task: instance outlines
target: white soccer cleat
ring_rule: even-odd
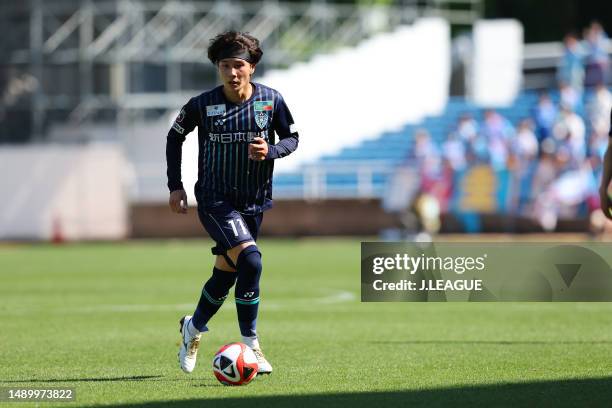
[[[180,321],[180,331],[182,339],[178,355],[178,357],[181,369],[186,373],[190,373],[194,370],[201,337],[200,333],[194,336],[191,336],[188,326],[193,316],[184,316]]]
[[[273,370],[271,365],[267,360],[262,352],[260,348],[254,348],[252,349],[257,359],[258,365],[258,375],[261,374],[270,374]]]

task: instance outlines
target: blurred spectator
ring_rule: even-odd
[[[577,36],[573,33],[568,33],[564,39],[564,52],[558,66],[557,77],[559,83],[565,83],[581,93],[583,87],[584,75],[584,64],[583,60],[584,56],[584,52],[578,40]]]
[[[555,122],[558,112],[548,93],[544,92],[540,94],[538,103],[533,111],[533,117],[535,122],[537,135],[539,142],[551,136],[553,126]]]
[[[516,136],[513,142],[512,149],[523,169],[527,163],[528,163],[537,157],[538,151],[538,141],[536,136],[533,131],[533,124],[530,119],[525,119],[519,124]]]
[[[593,166],[596,171],[600,170],[600,167],[603,162],[603,158],[607,149],[609,136],[605,133],[598,133],[594,131],[593,132],[590,137],[589,148],[589,157],[595,158],[595,165]]]
[[[464,170],[467,164],[465,144],[454,131],[448,135],[447,140],[442,144],[443,157],[448,163],[453,171],[459,171]]]
[[[427,195],[431,198],[437,200],[437,205],[446,208],[447,202],[452,191],[452,177],[453,171],[447,161],[442,161],[441,152],[438,146],[432,139],[428,131],[424,129],[418,129],[415,133],[414,157],[419,170],[420,177],[419,190],[419,197],[423,195]]]
[[[508,120],[493,110],[486,110],[484,116],[484,121],[480,132],[487,142],[490,163],[494,169],[501,169],[506,167],[508,156],[508,149],[510,140],[514,133],[514,128]]]
[[[587,111],[589,120],[595,133],[606,135],[610,127],[610,112],[612,108],[612,94],[606,87],[606,86],[600,83],[597,86],[594,92],[593,97],[587,107]]]
[[[580,162],[584,160],[586,152],[585,124],[581,117],[567,107],[563,106],[557,121],[553,128],[553,135],[558,147],[565,147],[569,149],[570,161],[575,162]]]
[[[416,160],[416,164],[424,176],[435,177],[440,170],[441,164],[441,157],[439,148],[432,140],[430,135],[426,129],[418,129],[415,134],[414,157]]]
[[[557,177],[561,176],[564,172],[578,168],[581,162],[577,160],[571,145],[570,139],[567,134],[563,140],[557,141],[555,155],[555,163],[557,170]]]
[[[541,146],[541,153],[532,182],[532,191],[533,197],[536,197],[548,188],[549,185],[553,182],[557,175],[557,168],[555,160],[555,142],[551,139],[546,139]]]
[[[597,180],[602,180],[603,172],[603,163],[606,152],[608,146],[608,142],[609,136],[606,134],[598,134],[594,131],[593,131],[590,138],[589,145],[589,150],[588,154],[593,170],[594,175]],[[594,207],[598,207],[598,197],[596,197],[596,201]]]
[[[509,203],[515,212],[522,213],[524,209],[529,203],[531,199],[531,182],[535,168],[538,151],[538,141],[533,129],[533,122],[529,119],[524,119],[520,123],[517,129],[516,137],[511,140],[510,148],[511,156],[507,167],[512,171],[512,185],[513,197],[510,198]]]
[[[555,180],[552,183],[543,193],[536,197],[535,206],[534,205],[536,219],[538,219],[542,227],[547,231],[553,231],[556,227],[559,216],[572,217],[576,217],[578,213],[578,208],[581,203],[588,201],[593,197],[597,195],[597,184],[589,161],[584,161],[578,168],[565,172]]]
[[[566,107],[574,111],[581,111],[582,105],[581,99],[582,95],[575,89],[564,82],[559,83],[559,105],[562,107]]]
[[[609,69],[608,45],[609,39],[600,23],[593,21],[585,31],[584,46],[586,53],[586,65],[585,86],[594,86],[606,83]]]
[[[576,213],[576,206],[590,195],[593,189],[593,175],[589,165],[585,166],[585,162],[577,162],[573,155],[569,133],[564,133],[561,140],[548,139],[542,144],[543,152],[534,179],[532,187],[533,191],[533,215],[545,231],[553,231],[556,227],[560,214],[568,215],[573,212],[574,217]]]
[[[541,155],[536,167],[531,186],[531,197],[533,200],[531,207],[531,212],[533,216],[545,229],[549,229],[551,222],[549,221],[550,215],[542,205],[542,201],[538,201],[538,198],[543,196],[544,192],[547,191],[557,177],[557,167],[554,155],[555,151],[555,142],[550,138],[546,138],[541,145]],[[556,224],[556,219],[553,223]]]
[[[473,142],[476,138],[478,134],[479,130],[479,126],[477,122],[470,114],[466,113],[461,116],[457,125],[456,133],[463,142],[469,143]]]
[[[480,135],[480,127],[477,121],[469,113],[465,113],[460,118],[457,125],[456,133],[459,139],[463,142],[466,149],[466,160],[469,162],[479,162],[488,161],[488,148],[486,138]]]

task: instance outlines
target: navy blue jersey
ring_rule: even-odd
[[[235,104],[226,99],[222,85],[189,100],[182,108],[167,136],[166,154],[168,169],[168,187],[170,191],[182,189],[181,174],[181,147],[186,137],[197,125],[199,146],[198,165],[198,180],[194,189],[199,204],[205,206],[220,201],[227,201],[238,211],[245,214],[257,214],[271,207],[272,203],[272,179],[274,159],[286,156],[297,148],[298,136],[292,116],[281,95],[276,90],[253,82],[254,89],[252,96],[242,104]],[[248,144],[256,137],[262,137],[268,142],[269,150],[265,160],[257,161],[248,159]],[[276,144],[275,133],[280,140]]]

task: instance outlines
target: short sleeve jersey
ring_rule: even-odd
[[[198,179],[194,189],[199,205],[205,206],[221,201],[228,201],[236,210],[245,214],[255,214],[264,211],[272,206],[272,180],[274,159],[285,156],[297,148],[298,136],[292,116],[280,93],[273,89],[253,82],[254,89],[252,96],[245,102],[238,105],[227,100],[220,86],[191,99],[182,108],[168,134],[168,147],[173,143],[180,146],[187,136],[197,125],[199,146],[198,165]],[[255,161],[248,158],[248,144],[256,137],[262,137],[269,143],[269,151],[266,159],[262,161]],[[182,187],[180,173],[180,151],[178,162],[178,170],[170,158],[167,146],[168,168],[168,186],[171,190]],[[289,139],[275,147],[276,134],[280,140]]]

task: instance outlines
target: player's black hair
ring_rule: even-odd
[[[212,63],[216,65],[221,59],[233,57],[237,57],[242,58],[255,65],[259,62],[263,54],[260,44],[258,39],[247,33],[234,31],[228,31],[218,35],[210,41],[208,49],[208,57]]]

